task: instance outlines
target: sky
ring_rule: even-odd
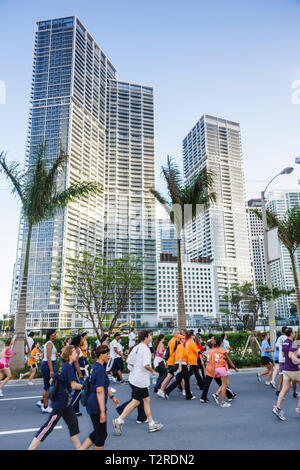
[[[284,167],[294,165],[294,158],[300,154],[300,30],[299,26],[300,0],[84,0],[53,0],[49,1],[31,0],[0,0],[0,151],[7,151],[9,160],[24,161],[30,92],[34,21],[77,15],[116,68],[117,79],[153,87],[155,100],[155,128],[156,182],[158,189],[163,190],[161,167],[169,153],[182,166],[182,140],[204,113],[239,122],[241,130],[247,198],[258,197],[270,179]],[[0,310],[0,314],[8,313],[13,269],[15,259],[20,205],[15,197],[10,194],[7,183],[0,175]],[[300,165],[296,165],[292,175],[279,177],[272,185],[271,189],[299,189]]]

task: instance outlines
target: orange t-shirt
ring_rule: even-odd
[[[185,347],[181,344],[178,344],[175,354],[175,362],[179,362],[180,357],[182,360],[182,362],[188,363],[188,354]]]
[[[37,357],[38,351],[36,347],[31,351],[30,357],[28,361],[28,366],[32,366],[32,365],[36,364],[37,360]]]
[[[228,367],[227,363],[225,359],[226,350],[223,348],[219,347],[214,349],[214,358],[215,368],[226,367],[224,368],[228,369]]]
[[[83,343],[80,347],[81,350],[84,358],[88,357],[87,356],[87,342],[85,339]]]
[[[206,364],[206,375],[210,377],[214,377],[214,355],[215,349],[210,349],[208,353],[208,356]]]
[[[199,350],[196,344],[193,340],[190,339],[186,344],[185,346],[188,354],[188,360],[190,365],[197,365],[198,356]]]
[[[169,342],[168,345],[170,353],[169,358],[167,361],[168,366],[174,366],[175,362],[175,353],[174,348],[176,344],[177,340],[174,336]]]

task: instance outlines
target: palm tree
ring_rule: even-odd
[[[177,271],[178,275],[177,279],[178,285],[178,326],[181,330],[186,328],[186,321],[182,272],[181,249],[181,233],[184,237],[184,228],[185,224],[196,217],[199,205],[201,205],[205,208],[212,202],[216,200],[215,193],[211,192],[212,184],[212,173],[204,169],[197,174],[189,183],[184,183],[180,172],[177,166],[168,154],[167,159],[167,165],[162,167],[162,173],[166,183],[169,199],[167,199],[154,189],[150,189],[151,192],[167,211],[169,215],[171,222],[175,225],[177,234]]]
[[[295,258],[295,252],[300,245],[300,206],[296,206],[288,210],[287,210],[283,218],[280,218],[272,212],[267,210],[267,222],[270,229],[278,227],[278,237],[281,242],[286,248],[289,254],[291,263],[296,296],[296,304],[299,322],[299,329],[300,327],[300,296],[299,281],[297,273]],[[261,214],[259,211],[255,211],[256,215],[261,219]]]
[[[43,142],[36,147],[34,154],[34,162],[25,169],[17,162],[12,162],[8,163],[4,152],[0,152],[0,171],[10,182],[12,186],[12,193],[16,193],[20,198],[22,206],[22,215],[28,227],[26,244],[26,248],[23,271],[19,305],[15,325],[15,330],[17,337],[15,343],[14,348],[19,354],[14,357],[13,368],[20,368],[24,367],[24,341],[26,338],[26,314],[27,284],[31,238],[34,225],[54,216],[56,212],[66,207],[68,203],[82,197],[87,196],[92,193],[97,193],[102,190],[97,183],[91,182],[73,183],[66,189],[60,191],[59,188],[64,177],[66,164],[68,157],[61,148],[59,154],[53,163],[47,158],[46,151],[46,142]]]

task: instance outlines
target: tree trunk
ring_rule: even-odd
[[[177,272],[178,290],[178,328],[181,329],[186,329],[186,321],[185,306],[184,299],[183,278],[182,273],[181,252],[181,241],[179,238],[177,241],[177,268],[178,274]]]
[[[13,351],[19,353],[11,359],[10,364],[12,370],[20,369],[24,368],[25,364],[24,349],[24,345],[26,338],[26,314],[27,292],[28,270],[30,249],[32,230],[32,224],[29,224],[27,238],[25,259],[22,280],[21,290],[18,309],[17,316],[15,320],[15,329],[16,339],[14,344]]]
[[[289,252],[290,256],[292,268],[293,277],[294,281],[296,297],[296,305],[298,317],[299,324],[298,327],[298,332],[300,329],[300,297],[299,282],[298,278],[297,273],[294,256],[293,253]]]
[[[249,341],[252,352],[252,354],[255,358],[256,357],[258,356],[257,345],[257,344],[255,340],[254,332],[252,332],[250,337],[250,341]]]

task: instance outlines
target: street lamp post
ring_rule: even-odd
[[[264,191],[261,192],[262,216],[262,220],[264,237],[264,246],[266,278],[267,285],[272,292],[272,281],[271,276],[269,255],[268,238],[268,230],[266,208],[266,202],[265,197],[266,191],[270,184],[279,176],[285,174],[289,174],[293,171],[293,167],[287,167],[274,177],[270,181],[266,187]],[[276,326],[275,315],[274,300],[272,299],[268,301],[269,323],[270,339],[270,343],[272,347],[276,339]]]

